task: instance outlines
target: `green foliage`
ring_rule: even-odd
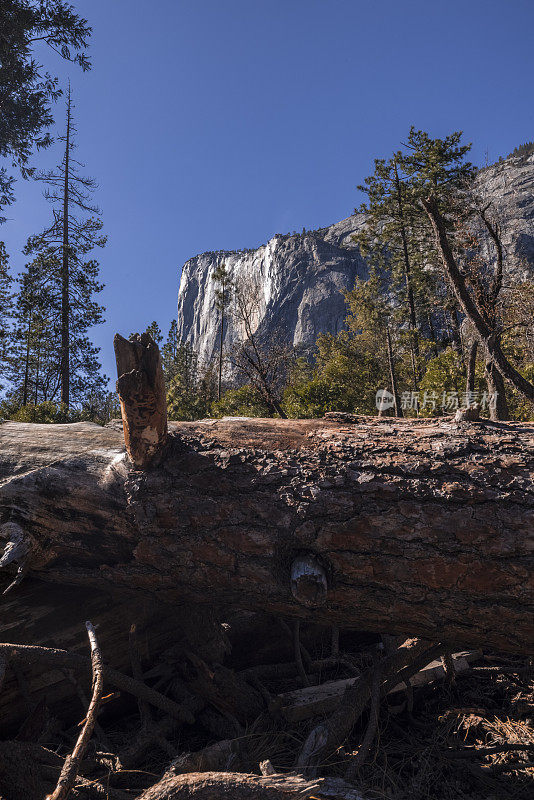
[[[214,270],[211,277],[215,284],[215,293],[216,307],[221,313],[223,317],[228,307],[232,300],[234,288],[233,282],[225,263],[221,262]]]
[[[507,391],[507,400],[511,419],[525,421],[534,421],[534,405],[526,400],[523,396],[513,388],[507,387],[510,391]],[[534,384],[534,363],[523,363],[519,368],[520,373],[528,380]]]
[[[170,382],[175,376],[180,367],[181,362],[179,349],[180,347],[177,330],[177,321],[172,319],[166,341],[161,349],[161,354],[164,373],[167,389]]]
[[[160,347],[161,343],[163,340],[163,335],[159,326],[157,322],[153,321],[150,325],[149,324],[144,332],[149,334],[155,343]],[[130,334],[131,336],[135,334]]]
[[[414,148],[430,150],[428,172],[436,179],[442,151],[450,142],[438,140],[441,144],[432,149],[430,143],[436,143],[423,133],[412,128],[408,140],[407,151],[398,151],[388,159],[375,159],[375,171],[358,188],[367,195],[367,203],[360,206],[366,215],[365,227],[354,239],[373,271],[380,276],[381,285],[377,296],[388,299],[389,309],[384,308],[382,314],[394,338],[399,339],[400,334],[411,353],[412,384],[416,385],[423,366],[420,352],[423,339],[435,339],[436,331],[444,328],[449,307],[455,308],[455,302],[443,279],[441,263],[436,253],[432,235],[427,218],[419,202],[420,187],[416,186],[413,177]]]
[[[358,397],[354,389],[342,383],[334,383],[328,378],[321,376],[312,376],[306,381],[290,384],[286,389],[283,396],[283,407],[288,417],[293,418],[319,418],[329,411],[355,411],[358,407]]]
[[[394,363],[401,385],[409,386],[410,374],[410,343],[405,332],[394,321],[396,310],[392,307],[382,276],[373,268],[368,280],[358,279],[353,290],[346,293],[348,310],[344,329],[338,335],[324,334],[318,337],[316,354],[313,365],[299,358],[291,374],[283,398],[283,408],[290,417],[320,417],[329,411],[345,411],[363,414],[376,414],[376,393],[379,388],[390,387],[390,375],[387,351],[387,326],[394,344]]]
[[[420,412],[422,416],[434,416],[446,413],[453,413],[455,409],[454,396],[458,397],[458,402],[460,406],[464,404],[466,385],[466,376],[457,352],[451,347],[447,347],[444,351],[427,362],[425,373],[419,387],[420,393]],[[482,391],[480,376],[476,386],[476,391]]]
[[[171,366],[172,376],[168,381],[167,401],[169,420],[192,420],[204,418],[210,415],[210,407],[217,395],[217,382],[216,373],[213,365],[209,365],[207,369],[203,371],[199,368],[198,358],[189,343],[181,343],[177,347]]]
[[[10,374],[11,385],[23,404],[32,398],[36,404],[43,400],[56,400],[60,391],[62,264],[59,256],[52,246],[41,242],[37,237],[29,241],[26,252],[35,256],[25,267],[19,279],[19,290],[15,297],[15,322]],[[69,354],[71,403],[81,406],[92,393],[104,391],[108,381],[101,373],[99,350],[88,337],[88,330],[103,321],[103,308],[94,300],[94,295],[102,291],[103,285],[98,281],[99,271],[98,262],[78,257],[72,261],[69,288]]]
[[[39,423],[67,423],[80,421],[81,416],[81,412],[68,409],[64,404],[56,404],[51,401],[45,401],[36,405],[11,406],[7,403],[3,403],[1,407],[1,412],[9,419],[20,422]]]
[[[534,141],[528,141],[516,147],[506,158],[515,157],[520,157],[525,158],[534,153]]]
[[[433,196],[444,203],[452,197],[460,190],[469,188],[476,174],[476,168],[465,159],[471,148],[471,144],[462,144],[462,131],[456,131],[443,139],[437,138],[433,139],[425,132],[411,127],[405,147],[407,151],[400,156],[407,183],[407,190],[411,199],[411,205],[415,204],[420,197]]]
[[[263,417],[270,417],[271,413],[269,409],[254,386],[248,384],[239,388],[227,390],[223,395],[220,400],[213,402],[211,406],[211,416],[219,417],[226,416]]]
[[[24,177],[32,176],[33,170],[28,163],[34,150],[49,146],[52,140],[47,130],[53,122],[51,107],[61,94],[58,85],[58,79],[43,68],[33,51],[36,42],[44,43],[62,58],[80,65],[84,71],[91,66],[83,50],[87,46],[91,30],[86,20],[77,14],[71,4],[57,0],[2,0],[0,7],[0,119],[0,158],[7,160],[12,167],[18,167]],[[13,179],[5,166],[0,169],[0,207],[13,202]]]
[[[77,409],[48,400],[36,404],[30,403],[22,405],[18,402],[15,395],[11,395],[0,402],[0,419],[9,419],[14,421],[44,424],[58,424],[89,421],[104,425],[113,419],[120,418],[120,406],[117,395],[113,392],[105,391],[91,395],[82,407]]]

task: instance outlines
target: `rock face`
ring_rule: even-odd
[[[277,330],[296,346],[312,346],[321,332],[337,332],[341,327],[347,311],[342,291],[353,286],[357,276],[366,276],[367,267],[357,249],[344,247],[332,237],[328,237],[329,229],[297,235],[276,235],[266,244],[256,250],[241,252],[204,253],[189,260],[183,267],[178,299],[178,331],[180,338],[191,343],[202,361],[208,361],[216,351],[220,334],[220,316],[215,307],[215,284],[210,278],[218,264],[224,263],[234,279],[255,279],[260,288],[258,328],[261,333]],[[225,345],[229,347],[236,335],[235,326],[227,325],[225,329]]]
[[[367,276],[367,266],[350,237],[364,225],[364,215],[356,214],[326,228],[295,235],[276,235],[267,243],[256,250],[208,252],[191,258],[183,267],[178,297],[178,333],[180,338],[191,343],[203,363],[209,361],[216,352],[220,334],[220,316],[215,307],[215,287],[211,277],[217,265],[224,262],[234,279],[255,280],[260,288],[257,328],[260,334],[279,332],[297,347],[309,348],[313,346],[319,334],[325,332],[336,333],[341,329],[346,313],[343,291],[353,287],[356,278]],[[481,170],[477,179],[479,194],[490,202],[501,223],[508,268],[523,279],[534,274],[534,154],[527,157],[510,158]],[[231,324],[225,327],[225,346],[229,346],[238,334]]]
[[[527,157],[510,158],[482,170],[478,177],[478,187],[480,196],[488,202],[492,202],[491,210],[495,211],[501,227],[503,244],[505,249],[506,265],[515,277],[522,279],[532,279],[534,272],[534,153]]]

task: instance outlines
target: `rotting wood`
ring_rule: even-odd
[[[128,340],[116,333],[114,344],[118,375],[117,386],[121,407],[126,448],[133,463],[139,469],[147,468],[162,452],[167,438],[167,412],[165,386],[161,360],[159,349],[148,333],[132,335]]]
[[[291,566],[291,590],[294,597],[297,601],[305,606],[312,608],[322,605],[326,602],[328,585],[325,571],[318,559],[313,553],[304,553],[295,557]]]

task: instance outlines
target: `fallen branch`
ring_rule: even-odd
[[[129,633],[129,651],[133,677],[142,684],[143,680],[143,675],[139,653],[139,647],[137,637],[137,628],[135,623],[132,623]],[[138,704],[142,728],[148,728],[152,722],[152,719],[149,706],[144,699],[138,698]]]
[[[364,800],[360,792],[339,779],[320,779],[309,781],[299,775],[282,775],[278,774],[265,776],[238,773],[210,772],[206,773],[192,773],[177,776],[170,773],[166,774],[162,780],[143,793],[137,800],[214,800],[221,800],[226,797],[235,800],[291,800],[295,798],[306,800],[313,798],[329,798],[341,800]]]
[[[486,747],[479,747],[475,746],[463,748],[460,750],[449,750],[443,751],[443,754],[449,758],[461,759],[474,757],[478,758],[484,756],[516,751],[526,751],[534,753],[534,742],[526,744],[505,744]]]
[[[38,663],[51,668],[61,668],[88,671],[91,666],[91,660],[81,655],[54,648],[6,643],[0,643],[0,655],[4,655],[10,661],[16,664],[32,663]],[[188,707],[187,701],[180,705],[155,690],[136,680],[108,666],[103,665],[103,675],[106,682],[145,701],[181,722],[190,724],[194,723],[194,717]]]
[[[273,698],[270,705],[273,711],[279,710],[288,722],[300,722],[315,716],[323,716],[330,713],[339,706],[347,689],[353,687],[360,678],[354,677],[332,681],[328,681],[318,685],[279,694]],[[440,662],[436,660],[426,665],[410,679],[411,688],[423,686],[433,681],[443,680],[445,676],[444,668]],[[470,662],[480,656],[480,651],[455,653],[452,657],[455,675],[463,674],[471,669]],[[390,695],[405,690],[403,683],[397,683],[386,692]]]
[[[56,788],[53,793],[49,796],[50,800],[65,800],[74,786],[82,759],[94,729],[104,681],[102,655],[99,649],[94,628],[89,620],[86,624],[91,650],[91,659],[93,679],[92,684],[92,696],[89,705],[84,725],[72,753],[65,761]]]
[[[375,737],[378,726],[380,702],[380,685],[383,667],[379,660],[377,651],[373,651],[373,664],[372,668],[373,672],[371,694],[371,704],[369,721],[361,744],[355,757],[353,758],[346,771],[345,776],[348,780],[353,780],[358,771],[364,764],[366,760],[368,752]]]
[[[298,771],[314,775],[318,765],[344,742],[367,705],[371,695],[372,667],[349,688],[344,693],[341,704],[327,719],[312,730],[305,741],[299,754],[296,765]],[[385,658],[383,675],[386,679],[381,690],[382,694],[399,683],[399,680],[404,682],[443,651],[443,644],[431,646],[423,640],[408,640],[396,652]]]

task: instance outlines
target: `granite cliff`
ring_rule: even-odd
[[[364,225],[363,214],[355,214],[326,228],[294,235],[276,235],[257,250],[207,252],[189,259],[183,267],[178,296],[178,332],[181,339],[191,343],[202,361],[208,361],[216,351],[220,329],[220,316],[215,309],[215,288],[211,275],[218,264],[224,262],[234,278],[255,278],[260,287],[258,331],[266,334],[277,329],[296,346],[312,347],[321,332],[337,332],[342,326],[346,311],[343,291],[353,287],[356,278],[367,275],[367,266],[350,237]],[[524,278],[534,275],[534,153],[526,157],[511,157],[481,170],[477,178],[479,195],[489,200],[501,223],[507,258],[507,269]],[[225,346],[230,345],[236,334],[230,325],[225,329]]]

